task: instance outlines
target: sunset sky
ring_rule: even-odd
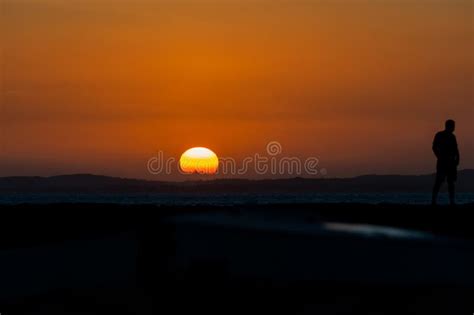
[[[220,156],[242,159],[258,152],[264,153],[268,141],[281,142],[284,155],[300,157],[316,156],[330,177],[377,173],[419,174],[433,172],[435,163],[431,148],[434,133],[442,128],[446,118],[456,119],[462,168],[474,168],[474,6],[472,0],[349,0],[345,1],[253,0],[171,0],[165,1],[121,0],[0,0],[0,176],[19,175],[52,175],[72,173],[90,173],[128,177],[175,180],[181,176],[148,174],[146,162],[161,149],[166,156],[178,158],[189,147],[200,146],[209,147]]]

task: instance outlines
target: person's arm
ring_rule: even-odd
[[[433,151],[436,157],[439,158],[440,153],[439,146],[438,134],[436,134],[433,141],[432,148]]]
[[[456,166],[459,165],[460,159],[460,155],[457,142],[456,137],[454,138],[455,140],[455,158]]]

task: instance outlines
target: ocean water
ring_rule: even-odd
[[[291,194],[179,194],[77,194],[65,193],[49,194],[43,193],[41,194],[0,194],[0,204],[22,204],[27,203],[32,204],[71,203],[102,203],[125,204],[145,204],[168,205],[233,205],[256,204],[285,204],[289,203],[293,204],[316,203],[360,203],[377,204],[382,203],[405,204],[429,204],[431,201],[431,195],[427,193],[317,193]],[[457,204],[474,203],[474,193],[458,193],[457,198]],[[439,200],[439,204],[448,204],[448,194],[440,194]]]

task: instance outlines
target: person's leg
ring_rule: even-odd
[[[457,177],[457,171],[456,166],[453,165],[450,169],[450,172],[449,172],[447,177],[448,187],[450,202],[451,205],[455,205],[455,184]]]
[[[436,205],[439,191],[443,181],[444,181],[442,174],[438,173],[437,173],[435,181],[433,188],[432,197],[432,205]]]
[[[455,205],[455,182],[452,180],[448,180],[448,187],[450,203],[451,205]]]

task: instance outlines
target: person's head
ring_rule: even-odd
[[[450,119],[445,122],[445,130],[452,133],[453,131],[454,133],[455,127],[455,121]]]

